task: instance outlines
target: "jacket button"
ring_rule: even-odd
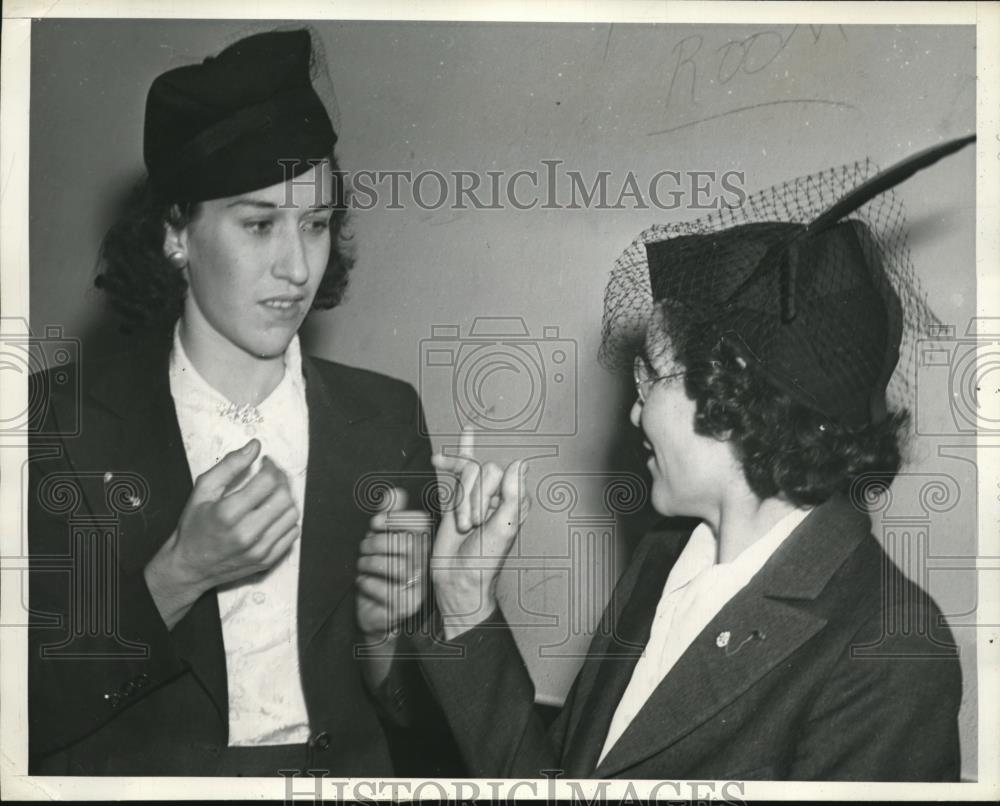
[[[147,674],[143,673],[135,678],[135,683],[138,688],[143,688],[151,681]]]
[[[132,681],[128,681],[120,686],[119,693],[124,697],[128,697],[135,691],[136,687],[136,683]]]
[[[326,750],[329,748],[331,741],[329,734],[325,731],[321,731],[313,736],[310,743],[311,743],[313,747],[319,750]]]
[[[121,697],[118,692],[113,692],[104,694],[104,699],[109,702],[112,708],[117,708],[120,703]]]

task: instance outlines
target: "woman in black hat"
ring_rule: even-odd
[[[30,632],[30,770],[37,774],[177,775],[278,775],[281,769],[322,768],[337,776],[393,775],[387,730],[409,718],[402,689],[387,690],[394,641],[390,626],[416,611],[423,596],[425,544],[418,538],[398,543],[395,561],[413,572],[361,593],[354,588],[358,545],[372,526],[354,495],[357,481],[373,474],[405,479],[385,506],[400,509],[433,476],[416,393],[407,383],[303,355],[296,334],[310,310],[333,308],[342,299],[350,264],[340,237],[346,209],[333,148],[338,138],[312,81],[319,62],[309,32],[302,30],[252,35],[199,64],[173,69],[154,80],[147,99],[144,148],[148,179],[103,242],[98,283],[132,334],[129,350],[88,374],[77,437],[33,444],[29,526],[32,556],[31,605],[39,620]],[[55,433],[75,400],[55,397],[41,433]],[[72,576],[47,572],[43,559],[70,555]],[[430,528],[430,515],[421,512],[407,522],[415,535]],[[74,533],[82,521],[114,526]]]
[[[459,457],[434,456],[435,466],[455,474],[467,494],[455,512],[446,512],[435,541],[432,568],[442,636],[462,649],[424,642],[423,665],[473,774],[480,776],[617,777],[661,780],[656,796],[679,796],[670,779],[957,780],[960,768],[957,717],[962,691],[956,646],[936,604],[892,563],[873,536],[864,503],[899,471],[906,412],[889,398],[891,377],[904,391],[918,324],[931,316],[914,282],[897,202],[879,193],[969,140],[929,150],[869,180],[866,165],[830,171],[763,192],[738,209],[685,225],[657,226],[643,233],[615,265],[605,300],[604,360],[632,363],[637,398],[630,416],[647,449],[653,507],[663,515],[697,518],[696,529],[649,534],[639,546],[608,607],[561,713],[548,731],[533,710],[533,685],[496,602],[496,576],[525,516],[519,466],[477,465],[467,444]]]

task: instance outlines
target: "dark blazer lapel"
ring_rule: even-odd
[[[647,701],[630,726],[594,772],[598,778],[616,775],[671,746],[749,690],[754,684],[823,628],[827,621],[794,601],[815,599],[836,570],[869,532],[869,518],[838,497],[817,508],[788,538],[747,586],[728,602],[689,647]],[[664,775],[683,775],[683,771],[665,770]]]
[[[615,591],[615,602],[622,602],[612,630],[602,621],[603,629],[591,646],[578,683],[577,706],[571,714],[567,740],[563,755],[568,777],[587,777],[593,769],[602,748],[615,710],[631,678],[632,672],[648,640],[653,617],[669,572],[686,542],[686,535],[672,533],[657,540],[643,559],[633,586],[629,589]]]
[[[695,640],[652,694],[628,728],[595,771],[595,778],[612,776],[674,744],[749,689],[753,684],[818,631],[826,622],[780,602],[770,601],[748,586],[729,602]],[[724,629],[730,633],[729,644],[723,648],[717,647],[717,637]],[[763,640],[752,638],[755,630],[767,637]],[[666,769],[664,775],[674,775]]]
[[[170,390],[168,365],[171,341],[169,333],[141,342],[137,349],[120,357],[95,379],[90,396],[121,419],[120,429],[102,436],[103,445],[94,445],[97,454],[107,456],[109,446],[115,459],[106,471],[138,474],[145,480],[149,490],[149,501],[134,515],[123,517],[119,531],[119,563],[124,572],[139,572],[175,529],[193,486],[189,467]],[[224,723],[228,725],[228,700],[225,657],[216,593],[212,590],[201,597],[170,633],[179,656],[186,661],[213,701]]]
[[[356,503],[353,493],[360,467],[352,458],[365,455],[365,431],[355,425],[378,413],[373,403],[358,398],[348,389],[329,389],[314,363],[303,355],[303,368],[309,412],[309,454],[300,558],[298,613],[300,653],[304,651],[323,623],[347,593],[353,591],[358,547],[369,517]]]

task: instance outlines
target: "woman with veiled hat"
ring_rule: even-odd
[[[606,610],[562,711],[548,729],[533,708],[533,685],[496,601],[495,580],[526,511],[519,466],[478,465],[468,444],[458,456],[434,456],[436,466],[457,476],[465,495],[454,513],[445,513],[431,558],[439,635],[454,646],[424,640],[422,666],[446,713],[472,775],[585,778],[957,781],[960,767],[957,716],[963,688],[956,646],[935,602],[895,566],[873,536],[864,503],[874,484],[888,484],[900,468],[906,412],[886,395],[902,351],[907,369],[919,323],[930,315],[912,277],[897,204],[881,194],[900,180],[968,142],[968,138],[922,153],[872,179],[864,168],[833,170],[757,194],[742,209],[681,226],[657,226],[643,233],[615,265],[605,301],[604,359],[632,363],[637,397],[630,418],[645,438],[653,508],[663,515],[698,518],[696,529],[649,534],[639,545]],[[658,797],[679,794],[661,784]]]
[[[281,770],[323,769],[336,776],[384,776],[398,773],[387,736],[411,718],[402,688],[387,689],[395,637],[385,611],[396,622],[418,609],[425,588],[421,573],[356,590],[357,546],[373,526],[354,498],[355,484],[368,473],[401,474],[417,484],[433,473],[416,394],[409,385],[374,373],[308,357],[300,351],[298,331],[309,311],[332,308],[342,299],[350,263],[340,236],[346,209],[334,151],[337,136],[312,80],[320,62],[308,30],[254,34],[199,64],[176,68],[157,77],[148,93],[143,150],[149,177],[103,242],[98,283],[131,332],[130,349],[87,374],[78,436],[32,444],[29,532],[32,558],[29,703],[30,771],[35,774],[182,775],[279,775]],[[57,433],[77,400],[56,395],[41,433]],[[402,563],[420,569],[424,544],[418,539],[396,545]],[[111,514],[115,531],[74,534],[80,516],[98,520]],[[72,576],[46,570],[45,558],[72,556]],[[73,511],[60,506],[66,484],[80,492]],[[442,773],[429,753],[406,761],[424,761],[427,774]]]

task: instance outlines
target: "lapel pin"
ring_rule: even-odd
[[[755,640],[765,640],[766,634],[760,630],[754,630],[746,637],[733,649],[726,649],[726,656],[729,657],[736,654],[748,643]],[[729,644],[730,633],[727,631],[718,635],[716,644],[724,649]],[[720,643],[724,635],[726,639]]]
[[[727,630],[719,633],[716,637],[716,646],[720,648],[724,648],[728,646],[731,636],[731,632]]]

